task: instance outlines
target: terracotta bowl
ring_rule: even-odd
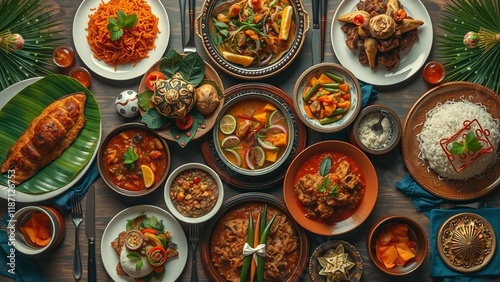
[[[148,128],[143,123],[128,123],[120,126],[109,133],[104,139],[99,148],[97,158],[98,170],[100,175],[106,184],[114,191],[124,196],[131,197],[140,197],[151,193],[160,187],[162,187],[167,177],[171,160],[169,148],[166,141],[155,131]],[[137,130],[156,137],[160,142],[163,148],[158,150],[162,152],[166,159],[166,164],[164,170],[159,172],[159,174],[155,176],[154,184],[149,188],[137,191],[133,191],[117,185],[106,171],[107,168],[105,164],[106,160],[106,155],[105,153],[106,147],[112,138],[128,130]],[[123,162],[121,158],[119,158],[121,162]]]
[[[290,272],[279,281],[288,281],[286,282],[296,281],[300,278],[307,264],[309,251],[309,243],[305,231],[298,226],[288,212],[281,200],[267,193],[251,192],[237,195],[225,201],[221,209],[214,218],[211,219],[205,226],[200,239],[200,252],[204,268],[211,281],[228,281],[225,277],[221,275],[219,271],[212,261],[220,256],[214,253],[214,239],[221,236],[214,233],[218,230],[218,226],[225,230],[223,219],[229,219],[239,213],[246,223],[248,219],[248,212],[254,211],[254,221],[256,220],[258,212],[262,210],[263,207],[267,205],[269,217],[273,211],[277,211],[281,214],[286,216],[286,221],[291,223],[294,235],[298,240],[297,259]],[[270,237],[267,238],[269,243]]]
[[[394,110],[387,106],[379,104],[374,104],[363,109],[355,121],[352,128],[350,136],[350,142],[369,155],[382,155],[391,151],[399,144],[402,133],[402,128],[400,119]],[[370,129],[373,124],[378,122],[381,115],[385,116],[381,123],[383,130],[382,134],[377,134]]]
[[[11,238],[16,234],[15,248],[20,252],[27,255],[32,255],[34,256],[46,253],[58,246],[64,239],[66,232],[66,226],[65,221],[61,213],[54,208],[49,206],[27,206],[18,210],[14,215],[11,222],[7,225],[7,235]],[[32,219],[33,213],[38,213],[48,217],[48,225],[50,240],[46,245],[42,246],[33,243],[28,236],[21,231],[21,227],[26,225]],[[18,234],[24,234],[25,240],[20,239]]]
[[[308,147],[297,155],[289,166],[284,178],[283,189],[284,200],[287,207],[294,219],[304,228],[312,232],[320,235],[331,236],[343,234],[354,229],[363,223],[369,216],[375,205],[378,193],[378,180],[376,172],[369,158],[360,150],[356,147],[348,143],[334,140],[329,140],[316,143]],[[296,177],[304,163],[314,156],[324,153],[334,153],[350,157],[359,167],[359,169],[363,172],[365,185],[364,194],[358,204],[350,211],[345,213],[345,218],[330,218],[326,220],[306,217],[304,207],[298,200],[294,190],[294,186],[296,182]]]
[[[426,257],[428,248],[428,243],[426,234],[422,227],[412,219],[403,216],[389,215],[388,216],[384,216],[376,220],[373,224],[368,233],[367,240],[367,248],[370,258],[375,266],[382,271],[390,275],[399,276],[408,274],[414,271],[422,264]],[[406,262],[404,266],[396,265],[391,268],[386,267],[377,257],[376,250],[376,241],[380,234],[392,225],[397,224],[398,223],[403,223],[408,225],[408,236],[410,241],[414,241],[416,244],[414,253],[415,257]]]
[[[168,208],[174,217],[181,221],[188,223],[201,223],[206,221],[213,217],[218,211],[222,205],[223,200],[224,196],[224,189],[223,184],[220,178],[216,172],[212,169],[206,165],[199,163],[188,163],[178,167],[169,175],[165,184],[164,196],[166,204]],[[217,187],[217,193],[215,205],[209,212],[201,216],[197,217],[186,215],[182,213],[177,209],[176,205],[171,198],[170,194],[171,188],[176,179],[181,173],[187,170],[198,170],[203,171],[213,178]]]
[[[305,125],[314,130],[319,132],[330,133],[339,131],[347,127],[353,123],[360,111],[362,101],[360,84],[356,77],[346,68],[338,64],[332,63],[321,63],[310,67],[305,71],[301,75],[296,82],[293,92],[293,101],[295,109],[299,117]],[[344,115],[337,121],[325,124],[322,125],[319,118],[309,118],[305,110],[306,103],[303,97],[310,87],[310,80],[314,77],[318,78],[321,74],[327,72],[328,72],[343,78],[345,82],[349,84],[350,100],[351,106]]]
[[[293,14],[292,18],[295,23],[295,28],[293,31],[294,37],[289,49],[277,60],[273,63],[264,66],[254,65],[244,66],[239,64],[233,63],[227,60],[218,49],[214,42],[213,36],[215,27],[212,25],[213,14],[217,14],[220,10],[224,10],[223,5],[231,1],[211,0],[205,0],[201,8],[201,13],[196,20],[196,32],[201,39],[203,47],[213,63],[229,75],[239,78],[253,80],[260,79],[272,76],[280,72],[289,66],[295,59],[298,55],[306,38],[306,34],[310,24],[308,12],[305,10],[301,0],[293,0],[289,1],[293,9]]]

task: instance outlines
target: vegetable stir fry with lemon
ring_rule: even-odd
[[[252,66],[266,66],[278,60],[290,47],[293,41],[295,34],[295,25],[293,8],[288,1],[276,0],[241,0],[225,2],[216,7],[212,13],[211,26],[211,40],[224,58],[230,62],[241,65],[245,67]]]
[[[251,170],[261,169],[269,166],[278,161],[284,153],[288,144],[288,126],[284,114],[272,104],[263,100],[253,100],[253,99],[231,106],[219,122],[219,131],[218,138],[220,147],[228,161],[238,167]]]

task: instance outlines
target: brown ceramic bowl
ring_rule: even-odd
[[[214,36],[216,29],[213,24],[213,16],[230,7],[227,3],[231,3],[235,1],[211,0],[205,0],[201,8],[201,12],[196,21],[196,32],[201,39],[202,44],[206,52],[215,65],[231,76],[239,78],[253,80],[260,79],[272,76],[280,72],[290,65],[298,55],[306,38],[306,33],[309,28],[310,22],[308,13],[305,9],[302,0],[292,0],[288,1],[291,5],[293,9],[292,20],[296,23],[290,27],[290,34],[295,36],[289,39],[289,48],[277,60],[273,61],[266,65],[261,66],[254,64],[247,66],[231,62],[224,57],[215,42],[222,39],[220,36]]]
[[[387,274],[395,276],[400,276],[408,274],[414,271],[422,264],[426,257],[428,248],[428,243],[426,234],[422,227],[412,219],[403,216],[391,215],[384,216],[375,221],[368,233],[367,240],[367,248],[370,258],[375,266]],[[410,241],[416,242],[415,251],[414,250],[415,257],[407,261],[404,265],[405,266],[397,265],[391,268],[387,268],[377,257],[376,252],[376,241],[380,234],[392,225],[399,223],[403,223],[408,225],[408,236]]]
[[[204,268],[208,276],[210,281],[228,281],[214,264],[213,260],[218,260],[221,256],[215,253],[215,245],[222,235],[215,232],[231,232],[225,224],[230,219],[235,219],[239,218],[243,220],[238,222],[247,222],[251,211],[255,222],[258,214],[267,204],[268,216],[269,221],[271,216],[277,211],[281,216],[285,215],[285,221],[290,223],[294,235],[298,241],[298,245],[295,251],[296,259],[295,263],[289,262],[290,268],[290,272],[279,280],[288,282],[297,281],[301,276],[307,264],[309,253],[309,246],[307,236],[304,230],[298,226],[288,212],[285,206],[280,199],[267,193],[253,192],[248,192],[237,195],[225,201],[220,211],[205,226],[200,239],[200,252]],[[247,230],[246,226],[242,227],[238,225],[235,230]],[[271,241],[271,232],[267,242]],[[241,268],[237,270],[239,278]],[[245,234],[243,235],[246,241],[246,233],[241,231]],[[281,221],[277,220],[273,224],[275,224]],[[232,248],[230,245],[226,247]],[[234,248],[231,252],[235,251]]]
[[[351,125],[355,120],[361,109],[362,98],[360,84],[356,77],[346,68],[338,64],[332,63],[321,63],[310,67],[299,77],[295,84],[292,97],[295,109],[299,118],[305,125],[314,130],[319,132],[330,133],[339,131]],[[350,100],[351,104],[346,113],[337,121],[324,124],[321,123],[319,118],[309,118],[305,111],[305,107],[308,103],[304,101],[303,97],[304,95],[310,87],[310,80],[314,77],[318,78],[321,74],[327,72],[328,72],[343,78],[345,82],[349,84]]]
[[[107,185],[116,192],[122,195],[130,197],[138,197],[146,195],[154,191],[159,187],[162,187],[167,177],[171,160],[169,148],[166,141],[153,130],[147,128],[144,124],[138,123],[128,123],[122,125],[115,129],[107,135],[101,144],[98,151],[97,160],[99,174]],[[155,143],[160,141],[161,147],[155,144],[154,148],[150,148],[147,152],[158,151],[162,153],[162,157],[161,158],[165,160],[165,165],[159,165],[158,161],[154,159],[150,159],[146,162],[141,159],[135,162],[134,166],[138,168],[137,175],[138,176],[137,181],[144,181],[141,177],[142,173],[139,165],[148,163],[148,166],[153,167],[149,162],[154,162],[157,171],[153,185],[151,187],[134,191],[130,189],[126,189],[124,183],[117,183],[113,177],[107,164],[106,164],[108,155],[106,152],[106,148],[111,140],[129,130],[133,130],[145,135],[143,136],[150,136],[156,140]],[[124,170],[123,157],[117,156],[116,160]],[[118,152],[117,155],[123,155],[123,153]],[[127,138],[135,138],[130,136]]]
[[[354,229],[363,223],[369,216],[375,205],[378,193],[378,180],[376,172],[369,158],[360,150],[354,146],[345,142],[333,140],[329,140],[316,143],[308,147],[297,155],[289,166],[284,178],[283,191],[284,200],[287,207],[294,219],[304,228],[319,235],[332,236],[343,234]],[[334,217],[327,220],[306,217],[304,207],[297,199],[294,189],[298,173],[302,173],[301,168],[304,164],[314,156],[327,153],[339,156],[347,156],[355,162],[364,176],[365,187],[360,191],[365,191],[361,199],[353,209],[345,213],[344,217],[338,219]]]
[[[363,109],[355,121],[350,134],[350,142],[369,155],[383,155],[393,150],[399,143],[402,133],[402,128],[400,119],[394,110],[387,106],[379,104],[374,104]],[[382,114],[384,117],[381,124],[383,129],[382,133],[378,134],[371,129],[372,125],[378,123]]]

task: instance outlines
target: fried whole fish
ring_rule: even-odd
[[[9,150],[6,158],[0,168],[0,173],[6,173],[10,170],[15,170],[15,178],[10,180],[17,185],[34,176],[38,171],[60,156],[76,139],[84,126],[86,120],[84,114],[85,103],[87,97],[82,91],[64,96],[49,105],[31,122],[26,130]]]

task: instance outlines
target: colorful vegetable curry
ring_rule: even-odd
[[[210,21],[211,40],[223,57],[230,62],[241,65],[245,67],[252,66],[267,66],[279,60],[292,44],[296,33],[294,10],[289,1],[279,0],[272,1],[254,0],[241,0],[239,1],[222,1],[213,11]]]
[[[254,170],[266,168],[277,162],[284,154],[289,143],[289,127],[286,119],[283,113],[273,104],[263,99],[245,99],[244,101],[234,104],[226,111],[219,124],[218,141],[225,158],[234,165],[243,169]]]
[[[146,131],[138,129],[129,129],[119,133],[112,137],[106,145],[104,153],[104,170],[108,178],[116,185],[124,189],[134,191],[144,190],[153,186],[159,181],[166,172],[167,157],[162,142],[156,137]]]

